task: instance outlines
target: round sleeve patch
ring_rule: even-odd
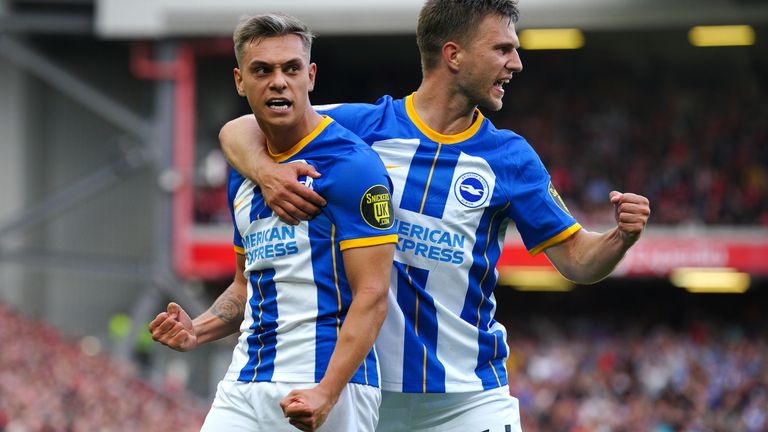
[[[548,187],[549,193],[551,197],[558,207],[570,216],[572,216],[565,204],[563,200],[559,194],[556,190],[553,184],[550,182]]]
[[[371,187],[364,193],[360,203],[360,211],[363,218],[368,225],[376,229],[384,230],[392,227],[394,223],[393,209],[390,192],[384,185],[376,185]]]

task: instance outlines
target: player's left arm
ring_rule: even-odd
[[[304,431],[313,431],[321,425],[336,402],[345,386],[362,364],[372,347],[385,318],[387,310],[387,295],[395,247],[394,243],[346,249],[342,253],[344,263],[353,298],[338,336],[337,342],[324,377],[316,387],[306,390],[293,390],[280,403],[291,424]]]
[[[558,271],[566,278],[576,283],[589,284],[594,283],[608,276],[618,264],[630,248],[640,237],[648,221],[650,214],[649,200],[643,196],[631,193],[621,193],[613,190],[609,195],[610,200],[614,207],[617,226],[613,229],[603,233],[590,232],[584,229],[578,231],[562,242],[545,249],[546,255]]]

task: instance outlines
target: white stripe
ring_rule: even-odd
[[[397,302],[397,272],[393,269],[391,277],[390,289],[388,295],[388,314],[377,339],[375,347],[378,355],[381,381],[381,388],[390,391],[402,391],[402,385],[404,350],[404,316]]]
[[[274,260],[276,275],[278,314],[278,330],[274,380],[279,381],[297,381],[304,375],[308,382],[314,381],[316,321],[318,312],[316,285],[307,281],[314,281],[307,222],[303,222],[296,226],[296,241],[300,252],[289,260],[284,259]],[[278,225],[277,218],[272,218]]]
[[[372,148],[376,151],[386,167],[394,186],[392,193],[393,206],[398,212],[402,197],[406,179],[413,158],[420,143],[420,139],[408,139],[396,138],[372,143]]]

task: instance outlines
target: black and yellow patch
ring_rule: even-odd
[[[552,198],[559,208],[568,214],[571,215],[571,214],[560,195],[559,194],[556,190],[553,184],[550,181],[548,189],[550,194]]]
[[[384,185],[376,185],[371,187],[364,193],[360,203],[360,211],[363,218],[368,225],[374,228],[382,230],[391,228],[394,223],[393,207],[389,190]]]

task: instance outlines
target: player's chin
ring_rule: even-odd
[[[479,105],[483,108],[490,111],[499,111],[503,106],[503,102],[501,98],[495,98],[491,97],[481,102]]]

